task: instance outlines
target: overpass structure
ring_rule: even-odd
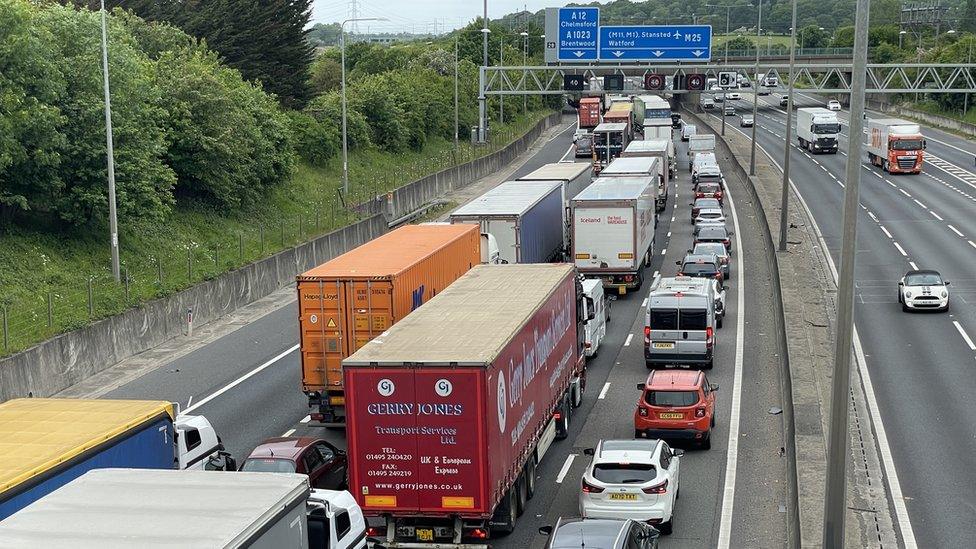
[[[672,76],[699,74],[717,78],[719,72],[734,71],[747,76],[759,72],[779,77],[780,87],[788,86],[789,64],[781,61],[760,60],[759,64],[751,63],[665,64],[557,64],[538,66],[492,66],[480,68],[480,97],[512,95],[546,95],[570,93],[596,95],[605,93],[601,76],[617,74],[642,81],[645,74],[662,74]],[[866,70],[866,94],[905,93],[976,93],[976,64],[947,64],[899,63],[895,64],[868,64]],[[850,93],[853,65],[820,61],[795,64],[794,81],[796,87],[812,92],[844,94]],[[584,91],[567,91],[563,88],[564,76],[581,74],[590,84]],[[674,94],[699,93],[703,90],[647,90]]]

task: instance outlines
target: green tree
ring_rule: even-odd
[[[961,30],[976,34],[976,0],[966,0],[960,19]]]
[[[808,48],[820,48],[827,47],[830,42],[830,35],[824,30],[820,30],[819,25],[808,25],[799,29],[797,37],[797,47]]]
[[[324,55],[319,55],[313,63],[311,67],[309,84],[312,95],[318,95],[339,89],[341,84],[341,64],[330,56]]]
[[[844,26],[836,29],[831,44],[834,47],[853,47],[854,41],[854,26]]]
[[[727,46],[729,51],[755,50],[755,43],[754,41],[741,36],[737,36],[729,40]],[[723,52],[725,45],[723,43]]]

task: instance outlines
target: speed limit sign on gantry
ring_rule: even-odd
[[[725,88],[730,88],[735,86],[737,82],[737,73],[734,71],[723,71],[719,73],[718,83],[720,87]]]

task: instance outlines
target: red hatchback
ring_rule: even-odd
[[[308,475],[310,483],[314,488],[338,490],[346,488],[348,465],[346,453],[326,441],[310,437],[280,437],[269,439],[254,449],[244,462],[240,470],[244,471],[261,472],[299,473]]]
[[[638,384],[638,388],[641,392],[634,417],[635,429],[635,437],[640,438],[644,436],[669,440],[688,440],[700,444],[703,449],[710,449],[710,429],[714,426],[715,396],[718,386],[709,383],[703,372],[692,370],[655,370],[649,374],[646,383]]]

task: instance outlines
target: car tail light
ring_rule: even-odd
[[[384,537],[386,534],[386,527],[368,527],[366,533],[366,537]]]
[[[706,412],[705,408],[701,407],[695,409],[695,416],[699,418],[701,418],[705,417],[705,412]]]
[[[706,195],[704,193],[699,191],[700,192],[696,192],[696,198],[702,198]]]
[[[645,344],[649,344],[650,342],[650,336],[651,330],[650,326],[645,326],[644,331],[644,338]]]
[[[644,488],[642,491],[647,494],[666,494],[667,492],[668,481],[666,480],[662,483],[648,488]]]
[[[648,417],[649,413],[647,409],[645,407],[641,406],[639,407],[638,408],[638,415],[641,417]]]
[[[585,477],[581,482],[581,488],[584,493],[601,493],[605,490],[603,488],[592,485],[586,482]]]
[[[554,413],[553,418],[553,419],[557,421],[561,419],[562,413],[558,411]]]
[[[585,342],[584,345],[585,348],[587,349],[591,348],[592,345],[591,342]]]
[[[684,273],[681,271],[680,271],[675,275],[678,276],[684,276]]]
[[[722,274],[720,271],[715,273],[714,278],[721,281],[722,279]]]
[[[626,275],[625,274],[624,279],[626,282],[630,282],[633,280],[633,276],[631,275]]]
[[[706,330],[706,346],[707,348],[711,348],[713,344],[713,328],[711,327],[707,327]]]
[[[320,413],[311,413],[309,418],[313,421],[324,421],[324,415]]]
[[[730,239],[725,239],[721,242],[727,247],[730,246]]]
[[[487,539],[488,535],[487,530],[480,528],[476,528],[470,532],[470,537],[478,539]]]

